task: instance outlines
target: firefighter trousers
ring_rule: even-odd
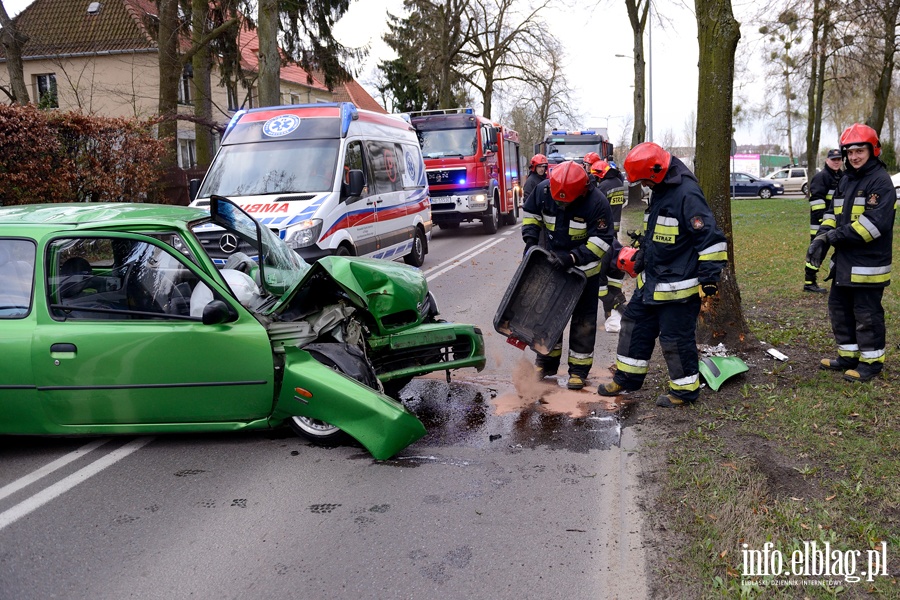
[[[885,315],[882,300],[884,287],[857,287],[832,285],[828,301],[828,305],[833,334],[838,347],[839,355],[851,361],[857,360],[861,363],[867,363],[879,372],[884,361],[886,342]]]
[[[569,374],[587,378],[593,363],[593,354],[596,338],[598,307],[599,276],[587,277],[587,282],[574,309],[569,325],[569,339],[568,370]],[[548,355],[537,354],[535,364],[547,373],[556,373],[560,366],[562,350],[562,338],[554,346]]]
[[[683,302],[668,302],[660,304],[645,304],[640,293],[636,292],[628,303],[622,318],[622,326],[619,334],[614,381],[628,390],[637,390],[642,386],[647,373],[651,356],[658,338],[669,373],[668,393],[685,401],[695,401],[699,396],[699,361],[696,343],[696,326],[700,308],[700,296],[694,296]]]

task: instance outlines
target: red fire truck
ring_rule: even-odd
[[[494,234],[502,224],[513,225],[518,221],[521,190],[519,138],[516,132],[476,114],[472,108],[456,108],[408,113],[418,135],[425,164],[430,193],[433,222],[443,229],[455,229],[464,221],[482,221],[485,233]]]
[[[589,152],[596,152],[602,159],[606,160],[613,156],[613,147],[608,138],[604,127],[597,130],[585,130],[579,131],[557,130],[551,131],[550,135],[546,137],[544,141],[536,145],[535,153],[541,153],[548,157],[549,167],[551,171],[555,165],[567,160],[574,160],[580,163],[585,155]]]

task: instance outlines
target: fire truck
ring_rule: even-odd
[[[422,151],[430,193],[433,223],[444,229],[457,229],[461,222],[480,221],[486,233],[493,234],[503,225],[513,225],[518,222],[521,191],[519,137],[515,131],[476,114],[472,107],[410,112],[410,120],[417,133]]]
[[[548,157],[549,169],[552,170],[555,165],[568,160],[572,160],[581,163],[584,156],[589,152],[596,152],[602,159],[607,160],[613,156],[613,144],[609,141],[605,128],[579,131],[553,130],[544,140],[535,146],[535,153],[541,153]]]

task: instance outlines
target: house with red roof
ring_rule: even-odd
[[[17,28],[30,37],[23,51],[24,76],[33,102],[47,108],[56,108],[112,117],[150,117],[157,113],[159,84],[158,49],[153,32],[158,22],[156,3],[150,0],[36,0],[16,17]],[[280,71],[282,104],[293,104],[341,101],[354,102],[358,107],[381,112],[387,112],[354,80],[329,91],[320,75],[310,74],[298,65],[284,61]],[[211,96],[214,120],[223,125],[227,124],[236,110],[255,107],[258,97],[253,75],[258,67],[259,40],[256,31],[243,25],[238,36],[242,70],[249,74],[250,86],[224,80],[216,67],[212,72]],[[178,134],[178,160],[183,169],[195,166],[193,125],[189,122],[180,122]],[[179,89],[179,111],[183,114],[193,114],[191,68],[186,68]],[[9,86],[4,50],[0,47],[0,85]]]

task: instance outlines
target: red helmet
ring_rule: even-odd
[[[670,165],[672,155],[653,142],[643,142],[632,149],[626,157],[624,165],[629,181],[634,183],[640,180],[648,180],[654,183],[658,183],[662,181]]]
[[[602,179],[611,168],[607,161],[599,160],[592,163],[590,168],[591,174],[595,174],[598,178]]]
[[[595,162],[602,159],[596,152],[588,152],[583,159],[583,163],[587,165],[591,165]]]
[[[618,270],[623,271],[632,277],[636,277],[638,275],[635,271],[635,257],[639,249],[629,246],[621,248],[615,260],[615,266]]]
[[[569,203],[581,196],[585,191],[588,183],[588,179],[584,169],[572,161],[567,161],[553,168],[550,177],[550,189],[553,199],[560,202]]]
[[[849,146],[860,144],[868,144],[875,157],[878,157],[881,153],[880,143],[876,131],[872,128],[864,124],[856,123],[845,129],[840,138],[840,144],[841,150],[845,153]]]
[[[548,167],[548,160],[546,156],[542,154],[535,154],[532,158],[530,164],[530,170],[535,170],[539,166]]]

